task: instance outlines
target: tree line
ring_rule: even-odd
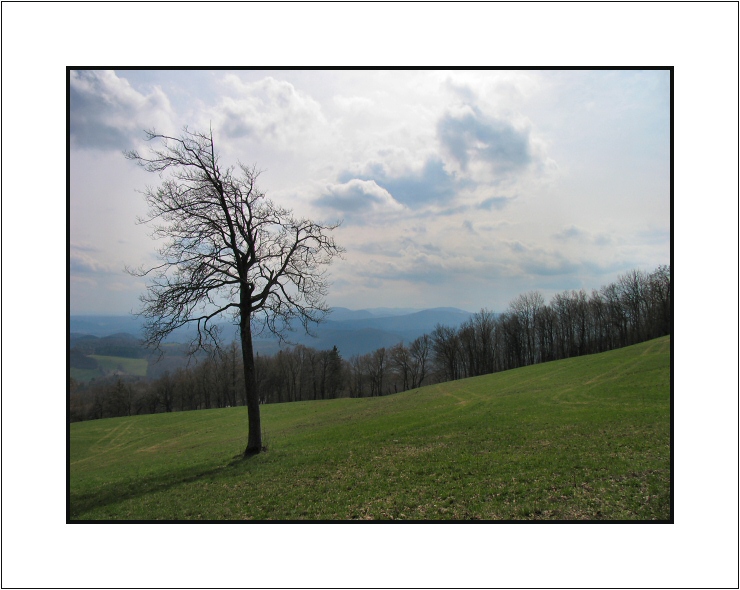
[[[669,266],[660,266],[650,274],[636,269],[620,276],[617,281],[588,294],[583,290],[571,290],[556,294],[547,305],[541,293],[534,291],[519,295],[509,305],[505,312],[497,315],[484,310],[474,315],[457,330],[438,325],[432,333],[435,366],[443,373],[443,380],[452,380],[516,368],[533,364],[611,350],[670,334],[672,330],[671,270]]]
[[[502,314],[482,309],[458,327],[437,325],[431,334],[424,334],[413,341],[344,359],[336,346],[329,350],[318,350],[302,345],[286,348],[273,355],[256,355],[254,370],[260,404],[329,399],[341,397],[371,397],[387,395],[435,383],[488,374],[529,365],[615,349],[670,334],[672,330],[671,268],[660,266],[652,272],[634,270],[620,276],[615,282],[589,293],[572,290],[556,294],[547,304],[539,291],[533,291],[517,296]],[[86,384],[70,382],[70,417],[72,421],[149,413],[181,411],[246,405],[242,350],[236,341],[188,367],[166,372],[156,379],[111,377]]]

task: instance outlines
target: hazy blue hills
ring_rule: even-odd
[[[361,320],[376,317],[368,310],[353,310],[341,307],[332,308],[331,312],[328,317],[331,321]]]
[[[317,326],[312,327],[312,335],[308,335],[299,327],[285,335],[290,344],[300,344],[322,350],[337,346],[343,357],[347,358],[355,354],[364,354],[382,347],[390,347],[402,341],[408,343],[425,333],[431,333],[437,324],[457,327],[471,316],[470,312],[450,307],[422,310],[387,308],[356,310],[344,308],[333,308],[326,320]],[[89,316],[75,315],[69,317],[70,346],[89,354],[88,350],[100,350],[101,346],[112,352],[117,348],[136,346],[130,341],[141,337],[142,319],[131,316]],[[274,354],[279,348],[279,341],[271,336],[263,335],[254,337],[255,350],[263,354]],[[194,328],[180,330],[172,335],[170,342],[186,342],[196,333]],[[227,339],[237,335],[234,327],[224,321],[223,334]],[[106,342],[96,341],[104,337]],[[126,356],[134,356],[130,350]]]
[[[365,318],[337,320],[333,312],[323,324],[325,328],[335,330],[346,330],[373,329],[397,333],[414,332],[417,336],[432,330],[437,323],[445,325],[456,326],[465,321],[471,314],[462,310],[451,308],[438,308],[419,311],[414,313],[381,317],[376,316]]]
[[[83,336],[83,335],[100,337],[112,335],[118,333],[127,333],[139,337],[144,320],[133,315],[72,315],[69,319],[69,331],[71,335]]]

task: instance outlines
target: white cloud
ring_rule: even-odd
[[[173,113],[169,100],[161,88],[154,86],[148,94],[143,94],[132,87],[129,82],[112,71],[89,70],[72,70],[70,74],[70,116],[71,138],[73,147],[93,149],[130,149],[132,142],[141,140],[143,128],[172,127]]]
[[[470,105],[449,109],[437,122],[438,137],[445,151],[458,165],[463,172],[467,171],[472,163],[490,169],[496,177],[510,174],[527,166],[533,159],[528,130],[518,128],[506,119],[490,117],[478,108]]]
[[[364,111],[366,112],[372,108],[375,104],[373,100],[367,97],[359,96],[349,96],[335,95],[332,100],[336,106],[343,110],[350,111]]]
[[[263,142],[276,144],[285,150],[300,149],[305,142],[326,133],[327,121],[318,102],[304,93],[298,91],[293,84],[286,81],[268,77],[253,83],[244,83],[235,75],[226,75],[223,81],[224,86],[230,94],[223,97],[217,110],[219,127],[223,134],[232,139],[247,137]]]
[[[87,273],[110,272],[111,268],[106,264],[102,263],[95,257],[89,253],[75,249],[75,246],[70,246],[70,255],[69,264],[71,273],[79,273],[77,272]]]
[[[392,195],[373,181],[353,179],[347,182],[339,184],[329,184],[326,188],[326,193],[317,199],[317,205],[347,214],[371,212],[377,214],[393,213],[404,210],[404,206],[394,199]]]

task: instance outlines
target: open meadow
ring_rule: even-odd
[[[275,520],[671,520],[671,401],[670,336],[619,350],[526,367],[490,375],[434,385],[385,397],[270,404],[261,406],[267,452],[242,460],[247,438],[247,412],[243,407],[106,419],[70,424],[69,520],[215,520],[238,519]]]
[[[98,367],[94,369],[87,369],[70,367],[70,374],[72,378],[82,382],[87,382],[93,379],[101,377],[107,374],[122,374],[143,377],[147,374],[148,361],[144,358],[131,358],[114,356],[98,355],[89,355],[89,358],[94,360]]]

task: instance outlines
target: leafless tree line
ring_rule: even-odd
[[[583,290],[557,293],[547,305],[541,293],[534,291],[520,295],[511,302],[507,310],[499,316],[485,310],[474,315],[457,330],[438,325],[432,333],[435,368],[443,373],[440,380],[451,380],[481,375],[554,360],[611,350],[670,334],[672,329],[671,269],[667,266],[661,266],[651,273],[635,270],[620,276],[616,282],[588,294]]]
[[[274,355],[255,357],[255,376],[260,404],[353,397],[371,397],[391,394],[434,383],[488,374],[542,362],[607,351],[672,333],[671,267],[660,266],[652,272],[630,271],[613,283],[587,294],[584,290],[559,292],[546,304],[542,295],[536,291],[523,294],[514,299],[503,314],[481,310],[457,328],[439,325],[432,331],[407,344],[403,343],[344,359],[337,348],[322,351],[301,345],[285,349]],[[80,420],[145,413],[179,411],[246,405],[241,349],[235,341],[217,355],[198,362],[194,367],[166,373],[157,379],[126,381],[118,378],[85,386],[73,383],[70,400],[71,420]]]

